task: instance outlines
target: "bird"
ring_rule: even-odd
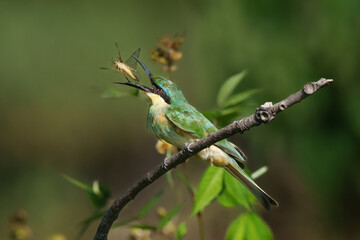
[[[181,91],[174,82],[161,76],[154,76],[144,63],[134,56],[133,57],[142,67],[146,73],[151,83],[151,87],[137,83],[127,82],[117,82],[115,83],[126,85],[138,89],[150,99],[150,103],[147,118],[147,126],[150,132],[155,135],[158,139],[173,145],[179,149],[186,147],[213,132],[218,130],[213,123],[188,102]],[[224,168],[226,170],[243,184],[258,200],[263,205],[265,209],[269,210],[278,206],[278,202],[257,185],[252,178],[245,173],[246,163],[246,156],[237,146],[226,139],[224,139],[201,151],[197,154],[200,158],[210,162],[211,165]]]

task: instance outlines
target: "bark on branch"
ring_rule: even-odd
[[[236,121],[225,127],[215,132],[183,149],[176,154],[164,160],[165,161],[149,172],[130,187],[117,198],[112,204],[103,217],[98,227],[94,240],[106,240],[111,227],[113,223],[118,217],[119,214],[123,207],[136,197],[137,194],[171,169],[184,162],[193,155],[219,141],[229,137],[237,133],[241,134],[253,127],[264,123],[268,123],[274,119],[277,114],[298,102],[315,93],[321,88],[334,81],[331,79],[320,78],[320,81],[307,83],[301,90],[291,95],[285,99],[275,104],[267,102],[256,109],[255,113],[238,121]]]

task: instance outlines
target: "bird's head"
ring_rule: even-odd
[[[180,89],[176,85],[176,84],[169,80],[161,76],[154,76],[146,66],[139,60],[133,56],[133,57],[142,67],[148,76],[151,83],[152,87],[150,87],[136,83],[128,82],[116,82],[116,83],[125,85],[133,87],[139,89],[148,96],[151,100],[153,104],[161,102],[165,102],[166,104],[170,104],[174,105],[187,103],[187,102]]]

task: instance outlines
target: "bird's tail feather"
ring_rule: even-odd
[[[260,202],[267,210],[269,210],[273,207],[277,207],[278,203],[270,196],[264,191],[248,176],[246,174],[240,167],[235,164],[237,163],[231,164],[231,163],[224,168],[241,182]]]

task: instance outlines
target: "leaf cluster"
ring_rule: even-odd
[[[139,231],[131,233],[135,235],[144,234],[144,231],[151,231],[157,233],[164,234],[164,229],[171,227],[176,230],[171,232],[177,240],[183,239],[187,231],[186,223],[183,222],[176,226],[170,221],[177,215],[181,209],[182,205],[178,204],[167,212],[166,210],[159,211],[159,220],[157,225],[148,224],[144,222],[144,219],[148,214],[152,210],[157,206],[164,194],[164,190],[160,191],[145,204],[139,211],[137,215],[116,223],[113,226],[113,228],[123,226],[125,226],[131,229],[139,229]],[[95,208],[95,209],[92,215],[81,222],[81,229],[78,236],[79,240],[83,234],[91,224],[101,218],[106,213],[106,205],[111,195],[107,187],[95,180],[91,186],[81,181],[67,175],[62,176],[68,181],[86,192],[89,200]]]
[[[243,70],[243,71],[228,78],[221,86],[217,96],[217,104],[214,109],[203,112],[206,117],[218,126],[222,127],[227,125],[233,121],[242,117],[248,114],[253,108],[254,104],[251,100],[252,96],[260,91],[259,89],[252,89],[240,92],[233,93],[235,90],[243,80],[247,74],[247,70]]]
[[[241,207],[245,209],[245,211],[240,212],[239,217],[232,222],[227,230],[226,237],[227,240],[258,239],[273,239],[271,231],[266,224],[257,213],[253,211],[252,207],[257,201],[255,197],[238,181],[228,172],[221,168],[210,166],[204,174],[201,180],[196,195],[192,215],[194,215],[199,212],[203,211],[205,207],[215,200],[223,206],[228,208]]]

